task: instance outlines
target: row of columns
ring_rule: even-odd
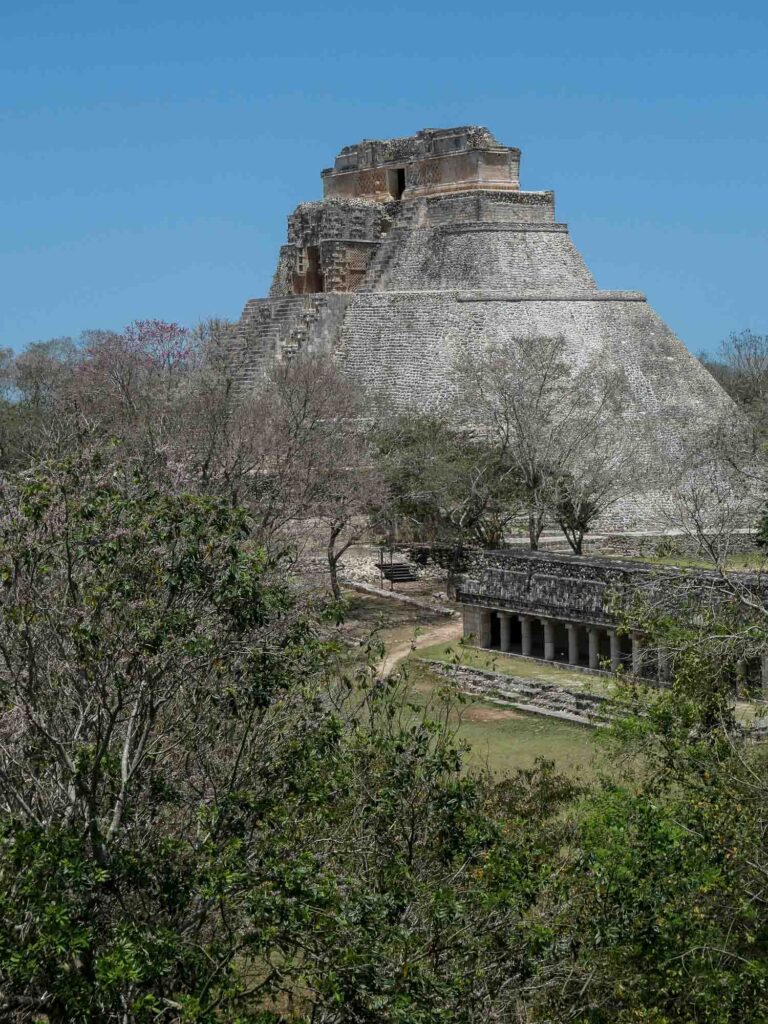
[[[583,627],[576,623],[566,622],[564,625],[568,633],[568,663],[575,665],[579,665],[579,628],[588,628],[588,666],[592,669],[599,669],[600,657],[600,636],[603,631],[600,627],[593,626]],[[551,661],[555,659],[555,621],[548,619],[540,619],[544,634],[544,660]],[[531,627],[534,617],[526,615],[517,615],[521,628],[521,652],[523,656],[531,657],[532,647],[532,636]],[[500,631],[500,651],[507,652],[511,651],[511,623],[512,613],[499,611]],[[612,672],[618,669],[621,663],[621,649],[619,635],[615,629],[607,628],[610,647],[610,663]],[[640,634],[632,632],[632,671],[640,675],[642,667],[642,648]]]

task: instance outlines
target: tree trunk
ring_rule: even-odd
[[[337,601],[341,599],[341,592],[338,581],[337,564],[338,560],[333,551],[333,545],[329,543],[328,550],[328,561],[331,589],[334,597]]]
[[[530,511],[528,519],[528,526],[530,550],[538,550],[538,545],[539,533],[536,528],[536,514]]]
[[[337,527],[333,526],[331,530],[327,548],[327,556],[331,587],[332,592],[335,600],[341,600],[341,592],[338,580],[337,568],[339,559],[349,545],[344,546],[341,551],[337,552],[335,548],[336,542],[341,532],[342,527]]]
[[[529,542],[531,550],[538,550],[539,546],[539,539],[544,527],[544,513],[534,510],[529,511],[528,522]]]
[[[562,521],[559,525],[573,552],[577,555],[582,555],[584,533],[583,531],[566,527]]]

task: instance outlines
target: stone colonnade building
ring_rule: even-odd
[[[669,654],[647,647],[641,630],[626,628],[626,615],[639,597],[671,610],[695,594],[708,603],[732,600],[717,573],[661,567],[647,563],[537,552],[500,551],[480,553],[476,565],[455,584],[455,599],[463,608],[464,634],[480,647],[594,670],[623,668],[640,676],[663,681],[669,676]],[[763,658],[763,681],[765,685],[766,665]],[[751,578],[746,574],[742,578],[748,584]]]

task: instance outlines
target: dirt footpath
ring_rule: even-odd
[[[462,634],[462,622],[457,618],[437,625],[424,628],[415,635],[407,639],[396,640],[392,644],[385,640],[386,654],[379,666],[379,673],[384,677],[390,675],[396,668],[412,651],[442,642],[450,643],[459,639]]]

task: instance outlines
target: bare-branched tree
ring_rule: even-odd
[[[757,417],[764,418],[768,401],[768,336],[745,330],[738,333],[734,332],[721,343],[715,357],[705,354],[700,355],[701,362],[739,405]]]
[[[505,463],[512,469],[525,501],[530,548],[535,549],[549,516],[566,525],[568,540],[580,548],[582,535],[627,485],[624,474],[628,459],[629,437],[620,423],[624,378],[620,373],[605,371],[597,361],[574,367],[563,336],[544,337],[533,336],[510,339],[507,343],[490,345],[478,350],[462,347],[453,365],[454,409],[460,421],[481,427],[485,441],[497,448]]]

